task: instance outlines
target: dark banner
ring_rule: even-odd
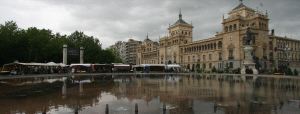
[[[80,49],[74,48],[68,48],[67,54],[69,55],[67,56],[79,56],[80,54]]]

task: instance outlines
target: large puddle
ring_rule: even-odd
[[[61,114],[103,114],[107,113],[112,114],[204,114],[300,114],[300,79],[265,77],[252,78],[254,77],[236,76],[206,75],[150,75],[142,76],[138,76],[87,76],[55,78],[32,78],[12,79],[0,80],[0,114],[34,114],[38,113]]]

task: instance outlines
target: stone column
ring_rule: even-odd
[[[84,48],[82,47],[80,47],[80,64],[83,64],[84,62],[84,58],[83,60],[84,56]]]
[[[63,44],[63,64],[67,64],[67,47],[69,47],[65,44],[64,46]]]

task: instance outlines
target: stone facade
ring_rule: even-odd
[[[115,51],[117,55],[119,55],[122,60],[123,63],[128,64],[136,64],[137,54],[137,47],[143,42],[132,39],[130,39],[126,42],[122,41],[118,41],[114,46],[113,44],[112,48],[117,51]]]
[[[272,32],[270,36],[269,34],[270,41],[269,42],[268,49],[271,50],[268,54],[268,58],[270,61],[269,67],[274,67],[278,69],[280,69],[285,66],[288,66],[292,68],[293,69],[297,69],[299,72],[300,68],[300,41],[298,40],[293,39],[285,37],[275,36],[274,32]],[[273,29],[272,31],[274,31]]]
[[[137,58],[136,63],[139,64],[156,64],[160,63],[158,61],[158,56],[159,52],[158,48],[159,46],[158,42],[155,42],[149,39],[148,34],[146,38],[137,48]]]
[[[137,47],[143,42],[131,39],[129,39],[127,43],[126,41],[126,59],[125,63],[130,64],[138,64],[136,63],[137,59]]]
[[[253,48],[252,56],[254,57],[254,61],[258,70],[277,68],[285,64],[289,61],[289,66],[293,68],[298,68],[300,60],[300,41],[294,39],[276,36],[274,35],[274,31],[273,29],[270,35],[269,30],[269,22],[268,13],[263,13],[248,7],[241,2],[238,6],[231,10],[226,18],[223,15],[222,31],[217,33],[211,38],[195,41],[192,40],[193,26],[185,22],[182,18],[182,13],[179,14],[179,19],[172,25],[168,29],[170,35],[160,38],[158,48],[160,52],[154,52],[159,56],[150,56],[153,58],[144,58],[138,55],[139,64],[152,63],[147,60],[158,61],[154,63],[167,64],[171,64],[175,63],[183,66],[188,69],[193,70],[200,69],[209,71],[214,67],[220,70],[224,70],[225,68],[234,69],[241,68],[244,58],[245,58],[243,50],[247,29],[249,28],[252,33],[253,42],[250,44]],[[141,55],[141,51],[137,53]]]

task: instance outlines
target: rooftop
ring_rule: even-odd
[[[182,19],[181,9],[179,13],[179,19],[171,26],[176,26],[176,25],[180,24],[191,25],[189,24]]]

